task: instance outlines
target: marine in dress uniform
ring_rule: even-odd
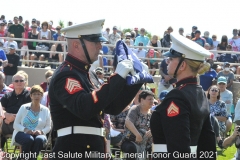
[[[101,42],[108,41],[102,36],[101,32],[104,20],[98,20],[91,22],[70,26],[61,30],[66,34],[68,46],[68,53],[65,60],[55,71],[52,77],[49,90],[50,106],[51,113],[54,127],[57,131],[58,136],[53,150],[52,159],[87,159],[91,158],[96,159],[105,159],[104,155],[105,151],[105,144],[103,124],[103,117],[104,113],[115,115],[119,114],[132,100],[143,84],[138,84],[130,86],[126,84],[126,75],[131,72],[133,75],[133,63],[129,60],[124,60],[117,65],[114,75],[110,77],[109,82],[103,85],[100,89],[96,90],[89,77],[89,72],[90,64],[96,60],[99,52],[102,47]]]
[[[196,75],[204,70],[204,67],[206,71],[209,65],[204,62],[205,58],[210,56],[210,52],[204,49],[204,48],[182,36],[173,33],[171,36],[173,42],[170,51],[166,52],[163,56],[169,57],[170,61],[167,72],[177,78],[176,88],[169,92],[165,98],[159,106],[157,106],[151,117],[150,125],[154,143],[152,147],[153,155],[152,153],[153,159],[203,159],[216,159],[216,148],[215,135],[212,129],[210,118],[209,107],[206,96],[201,86],[197,84],[197,80]]]

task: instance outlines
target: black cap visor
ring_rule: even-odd
[[[90,35],[82,35],[81,37],[86,40],[92,42],[107,42],[108,41],[104,36],[103,38],[102,34],[94,34]]]
[[[178,57],[182,57],[183,54],[172,49],[170,49],[170,50],[164,53],[163,56],[168,57],[177,58]]]

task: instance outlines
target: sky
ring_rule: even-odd
[[[197,26],[203,35],[204,31],[209,31],[211,36],[216,33],[218,40],[221,40],[222,35],[227,35],[230,39],[232,36],[232,32],[233,28],[240,29],[239,18],[239,9],[234,7],[234,6],[238,7],[240,4],[240,0],[120,0],[56,0],[48,1],[44,0],[39,3],[36,3],[32,0],[7,0],[3,2],[5,7],[1,7],[0,15],[4,14],[7,20],[13,20],[13,16],[22,16],[24,21],[27,20],[31,21],[32,18],[42,21],[40,22],[53,20],[53,26],[57,26],[60,20],[64,21],[66,27],[68,21],[71,20],[75,24],[87,22],[99,19],[105,19],[104,29],[108,26],[112,30],[112,26],[116,26],[120,29],[130,28],[132,29],[136,27],[140,28],[144,28],[153,35],[155,34],[162,37],[165,30],[171,25],[176,33],[180,27],[184,27],[184,34],[191,33],[192,26]]]

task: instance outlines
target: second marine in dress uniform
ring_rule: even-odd
[[[54,127],[57,131],[58,136],[53,151],[54,155],[53,159],[86,159],[90,157],[96,159],[104,159],[105,145],[103,123],[103,113],[112,114],[119,114],[132,100],[143,84],[139,84],[130,86],[126,85],[126,77],[129,72],[133,73],[133,63],[129,60],[125,60],[119,63],[116,68],[115,73],[110,79],[108,83],[103,85],[100,89],[96,90],[91,82],[88,74],[91,63],[97,60],[99,52],[102,47],[101,42],[108,41],[102,36],[101,32],[104,20],[99,20],[91,22],[72,26],[70,26],[62,30],[66,35],[68,46],[68,53],[64,62],[56,70],[52,78],[49,90],[50,108]]]
[[[172,34],[171,33],[172,45],[170,50],[163,55],[169,57],[168,74],[177,78],[176,88],[169,92],[165,98],[159,106],[157,106],[151,117],[150,125],[154,143],[152,147],[153,155],[153,159],[186,159],[184,160],[200,158],[201,159],[216,159],[216,148],[215,135],[212,129],[210,119],[209,106],[204,92],[201,86],[197,84],[197,73],[201,74],[208,70],[210,65],[204,62],[205,58],[210,56],[210,52],[206,50],[197,44],[180,35]]]

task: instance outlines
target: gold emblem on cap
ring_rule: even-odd
[[[66,65],[69,67],[70,67],[70,65]]]
[[[90,148],[90,145],[87,145],[87,148]]]
[[[81,38],[81,35],[78,35],[78,38]]]
[[[86,64],[85,67],[86,71],[88,68],[88,66]]]
[[[182,54],[182,57],[185,58],[185,54]]]
[[[100,115],[102,115],[102,111],[101,110]]]

